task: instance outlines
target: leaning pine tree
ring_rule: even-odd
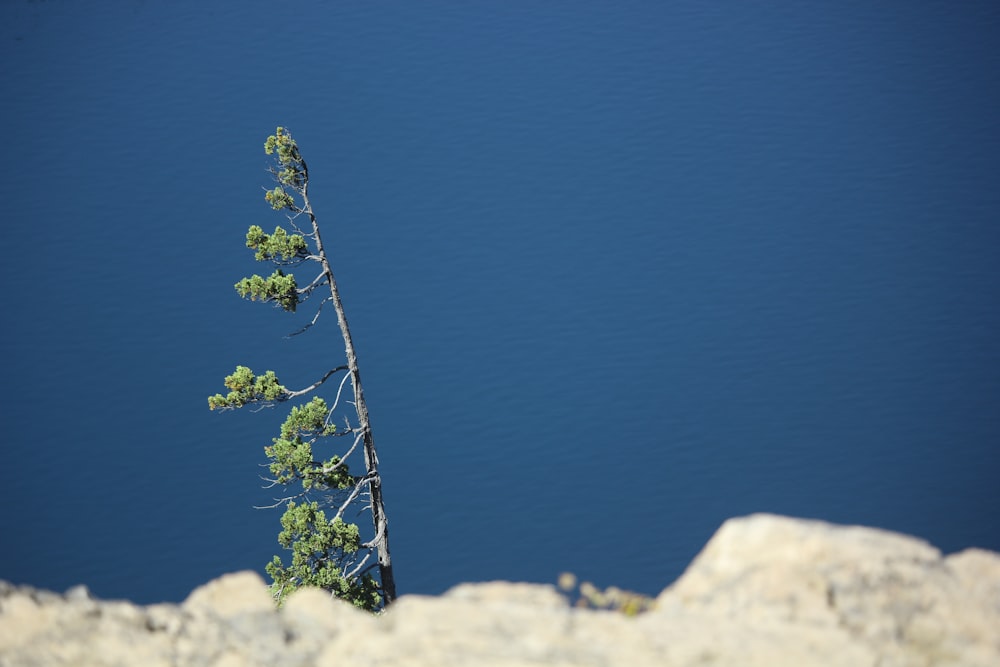
[[[264,450],[270,461],[270,485],[296,488],[278,500],[273,507],[284,506],[279,543],[293,554],[289,566],[277,555],[265,568],[273,579],[272,592],[279,606],[290,592],[302,586],[318,586],[365,609],[375,610],[394,601],[395,590],[377,457],[354,346],[340,296],[308,194],[309,172],[295,141],[285,128],[280,127],[265,142],[265,153],[276,156],[271,171],[278,184],[264,196],[275,210],[286,210],[290,231],[279,226],[270,235],[254,224],[246,235],[246,246],[255,251],[255,260],[273,262],[277,267],[269,277],[255,275],[243,279],[234,286],[241,297],[272,303],[290,313],[316,292],[330,291],[318,305],[315,316],[298,334],[316,324],[324,305],[332,302],[345,346],[346,364],[330,369],[310,387],[292,391],[281,384],[272,370],[256,376],[250,368],[240,366],[224,380],[229,394],[208,397],[209,409],[234,409],[249,405],[270,406],[310,394],[338,373],[344,373],[332,404],[317,396],[292,408],[278,435]],[[358,526],[344,519],[349,511],[352,517],[360,504],[371,513],[375,535],[364,542]],[[293,275],[282,269],[309,262],[319,264],[320,272],[307,286],[299,287]],[[360,446],[366,471],[360,475],[351,474],[346,461]],[[353,420],[346,415],[342,426],[334,422],[341,401],[353,404]],[[320,445],[343,442],[329,458],[318,457],[314,452]],[[349,378],[354,401],[341,395]],[[368,563],[374,553],[378,561]]]

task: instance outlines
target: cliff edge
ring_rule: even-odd
[[[654,609],[633,618],[614,612],[572,608],[552,586],[498,582],[460,585],[440,597],[403,596],[382,617],[371,616],[314,589],[296,592],[280,612],[275,611],[264,581],[253,572],[230,573],[195,590],[181,605],[137,606],[125,601],[96,601],[83,586],[57,594],[0,582],[0,667],[42,666],[107,667],[114,665],[224,667],[370,665],[442,666],[447,665],[653,665],[664,667],[697,665],[893,667],[1000,666],[1000,554],[972,548],[946,557],[925,541],[883,530],[758,514],[726,521],[676,583],[659,594]]]

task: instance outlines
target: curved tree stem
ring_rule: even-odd
[[[377,550],[381,584],[385,605],[389,605],[396,597],[395,587],[389,547],[388,526],[382,495],[381,480],[378,470],[378,459],[376,451],[355,350],[346,316],[335,278],[321,238],[319,227],[308,197],[308,170],[303,159],[301,163],[304,178],[300,190],[303,202],[301,210],[308,216],[312,226],[312,233],[321,265],[329,286],[331,299],[333,303],[344,342],[348,369],[351,377],[359,430],[363,435],[366,476],[371,494],[371,508],[375,537],[371,543]]]

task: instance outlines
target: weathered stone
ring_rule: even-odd
[[[615,612],[572,608],[552,586],[497,582],[459,585],[440,597],[403,596],[385,613],[374,617],[313,588],[296,592],[278,612],[261,577],[248,571],[224,576],[195,590],[183,604],[140,607],[127,602],[95,600],[84,586],[61,595],[0,582],[0,667],[149,665],[156,666],[254,667],[272,665],[331,667],[347,664],[419,666],[469,665],[498,666],[656,665],[666,667],[713,665],[824,667],[983,667],[1000,665],[1000,555],[974,548],[946,557],[924,541],[886,531],[765,515],[755,515],[726,522],[676,583],[658,596],[654,610],[632,619]]]
[[[315,588],[306,588],[296,591],[288,597],[280,614],[290,646],[295,652],[308,656],[318,655],[331,645],[340,646],[341,642],[348,644],[360,637],[366,637],[374,633],[378,620],[371,614],[332,598],[328,592]]]
[[[975,665],[1000,664],[1000,617],[995,596],[991,612],[987,598],[970,589],[971,576],[961,577],[939,551],[922,540],[882,530],[767,515],[755,515],[725,522],[677,583],[658,597],[658,613],[682,617],[697,612],[733,626],[746,626],[755,631],[770,627],[782,629],[781,636],[793,642],[812,632],[813,659],[796,664],[829,665],[849,647],[856,647],[880,665]],[[1000,556],[981,551],[958,562],[976,573],[992,573],[992,581],[1000,583]],[[979,656],[980,646],[986,646],[988,652]]]
[[[224,575],[194,590],[183,603],[184,609],[195,614],[204,613],[224,617],[235,617],[256,612],[273,613],[275,610],[273,601],[262,578],[256,573],[247,571]]]

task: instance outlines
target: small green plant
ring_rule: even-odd
[[[623,590],[613,586],[603,590],[598,588],[589,582],[583,582],[578,585],[577,578],[573,573],[561,573],[558,579],[558,587],[565,592],[574,606],[581,608],[598,609],[616,611],[631,617],[650,610],[655,606],[655,599],[634,592]]]

